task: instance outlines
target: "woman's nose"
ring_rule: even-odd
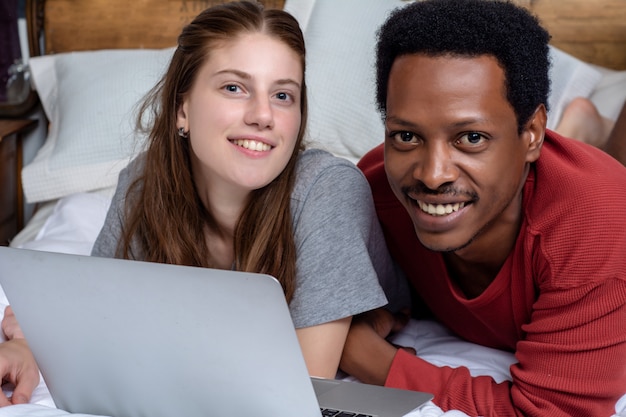
[[[260,129],[271,128],[273,127],[274,123],[272,106],[269,98],[254,97],[249,102],[249,106],[246,113],[245,122],[251,125],[257,125]]]

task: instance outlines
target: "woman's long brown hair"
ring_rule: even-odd
[[[297,157],[301,151],[307,116],[306,86],[304,81],[305,51],[303,35],[296,20],[283,10],[267,9],[255,3],[244,1],[223,4],[206,9],[184,28],[178,39],[178,45],[167,72],[142,103],[139,111],[138,128],[148,134],[145,163],[139,176],[131,185],[127,193],[123,233],[117,249],[118,257],[166,263],[207,267],[216,267],[205,239],[205,227],[220,234],[217,222],[201,201],[192,178],[189,140],[180,138],[177,132],[177,110],[190,90],[200,67],[209,57],[212,49],[241,34],[262,32],[282,41],[300,56],[303,72],[301,99],[301,124],[293,153],[285,169],[276,179],[266,186],[253,192],[236,226],[234,240],[235,270],[270,274],[281,282],[288,302],[292,298],[295,286],[296,254],[290,208],[290,196],[294,182]]]

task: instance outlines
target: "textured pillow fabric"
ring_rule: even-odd
[[[576,97],[589,97],[598,83],[602,78],[602,73],[592,66],[592,65],[578,59],[554,47],[550,47],[551,68],[550,69],[551,89],[548,101],[550,108],[548,116],[547,127],[554,130],[560,121],[563,111],[568,104]]]
[[[30,64],[33,82],[41,100],[43,108],[50,123],[50,129],[46,141],[33,160],[23,169],[22,176],[25,195],[28,202],[32,203],[59,198],[70,194],[95,190],[115,185],[119,172],[141,147],[143,139],[135,134],[136,107],[145,94],[153,87],[165,71],[175,49],[169,48],[160,50],[138,49],[76,52],[30,58]]]
[[[364,153],[384,141],[384,127],[375,103],[375,48],[376,32],[385,20],[391,10],[406,5],[406,0],[344,0],[338,1],[316,0],[286,0],[285,9],[297,18],[304,32],[307,50],[307,68],[306,72],[309,102],[308,145],[325,149],[339,156],[356,163]]]
[[[613,120],[617,119],[623,106],[626,105],[626,70],[622,70],[618,71],[596,66],[595,68],[603,74],[602,78],[595,88],[590,97],[590,99],[596,106],[601,115]]]

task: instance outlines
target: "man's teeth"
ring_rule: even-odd
[[[450,204],[439,204],[435,205],[417,201],[418,205],[422,211],[431,215],[436,216],[442,216],[450,214],[457,211],[461,209],[465,206],[464,202],[460,203]]]
[[[265,143],[253,140],[243,139],[239,139],[241,140],[235,140],[234,143],[239,146],[252,150],[261,152],[262,151],[267,151],[271,150],[271,146]]]

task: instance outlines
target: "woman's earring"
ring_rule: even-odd
[[[178,130],[178,135],[182,138],[187,139],[189,136],[189,132],[187,131],[186,133],[184,127],[180,127]]]

